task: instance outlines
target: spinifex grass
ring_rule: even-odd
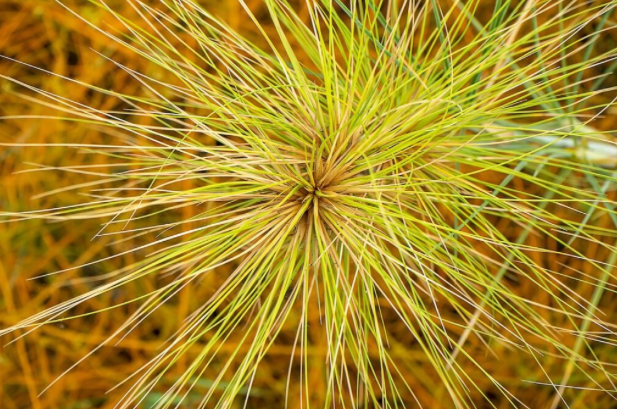
[[[116,142],[80,145],[64,141],[58,146],[82,148],[92,155],[107,155],[118,172],[101,172],[97,165],[67,166],[57,170],[98,178],[66,189],[91,189],[86,200],[72,206],[22,213],[4,213],[7,220],[44,219],[73,223],[94,218],[106,220],[96,237],[145,237],[146,243],[111,256],[138,253],[142,260],[101,276],[91,291],[26,319],[0,334],[105,313],[133,302],[140,306],[100,347],[124,337],[187,286],[202,286],[209,276],[227,271],[223,284],[209,292],[156,357],[127,380],[127,390],[117,407],[177,407],[184,399],[196,406],[230,407],[238,400],[249,402],[260,362],[281,335],[292,333],[292,351],[285,377],[299,385],[286,399],[291,406],[315,406],[310,385],[318,368],[311,359],[325,359],[326,405],[333,407],[380,407],[423,406],[410,366],[418,361],[450,398],[445,407],[465,408],[496,399],[477,386],[481,375],[514,407],[527,406],[483,366],[495,344],[527,353],[537,365],[534,381],[554,390],[553,408],[561,402],[567,387],[615,392],[612,363],[595,352],[594,343],[614,344],[613,324],[604,320],[598,306],[605,292],[613,292],[617,214],[608,195],[614,190],[617,147],[611,136],[594,129],[594,123],[613,102],[602,97],[615,90],[601,88],[606,75],[592,75],[592,68],[614,69],[613,54],[593,53],[593,44],[608,24],[617,2],[496,1],[490,20],[475,18],[481,1],[307,1],[308,24],[284,1],[266,0],[270,21],[266,29],[241,0],[240,4],[261,35],[262,48],[240,36],[190,0],[162,0],[151,5],[131,0],[143,21],[134,21],[95,1],[125,28],[117,33],[96,26],[111,39],[163,69],[167,75],[152,77],[117,64],[143,86],[146,97],[80,84],[118,99],[123,109],[102,111],[21,83],[72,120],[105,127]],[[167,277],[157,289],[96,311],[70,315],[77,306],[155,274]],[[318,313],[328,356],[309,359],[308,349],[321,341],[309,335],[309,317]],[[391,320],[401,321],[414,340],[408,351],[392,347]],[[164,393],[153,392],[177,363],[197,347],[199,351]],[[547,296],[541,304],[510,283],[522,283]],[[543,368],[547,358],[563,361],[559,380]],[[571,289],[567,279],[594,287],[588,298]],[[532,237],[550,237],[559,248],[540,248]],[[208,386],[195,402],[193,391],[205,378]],[[467,347],[472,338],[484,344],[482,353]],[[548,266],[542,259],[549,252],[562,261]],[[584,251],[586,245],[598,247],[593,258]],[[502,227],[519,226],[516,238]],[[586,268],[571,267],[570,260],[583,261]],[[189,208],[191,217],[178,217]]]

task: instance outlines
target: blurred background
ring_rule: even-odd
[[[137,306],[129,305],[115,310],[43,327],[23,337],[16,333],[2,339],[0,346],[0,409],[56,409],[112,408],[127,386],[115,387],[156,354],[165,341],[203,300],[203,288],[189,286],[178,296],[160,308],[117,345],[105,346],[68,372],[41,396],[40,392],[103,341]],[[159,68],[114,43],[53,0],[0,0],[0,56],[0,74],[102,110],[119,109],[118,100],[46,73],[45,70],[81,82],[140,96],[140,84],[101,55],[155,78],[164,75]],[[101,227],[101,220],[88,220],[78,223],[55,223],[33,220],[0,225],[0,328],[5,328],[35,313],[85,292],[94,284],[77,278],[94,277],[135,261],[141,254],[133,254],[36,280],[31,278],[93,261],[138,245],[143,237],[120,243],[113,235],[89,241]],[[0,151],[0,209],[13,212],[64,206],[79,202],[79,191],[62,192],[63,187],[87,183],[92,177],[74,172],[22,171],[82,164],[106,166],[106,157],[72,149],[44,146],[19,147],[1,146]],[[0,78],[0,138],[0,142],[31,144],[69,143],[105,143],[114,137],[97,128],[52,117],[62,114],[50,106],[33,102],[34,92]],[[482,362],[487,370],[530,408],[545,408],[553,400],[553,389],[520,380],[542,380],[537,365],[529,356],[491,344],[495,357],[489,357],[484,345],[471,339],[468,350]],[[406,358],[405,375],[425,408],[451,408],[446,392],[403,326],[394,318],[387,324],[401,357]],[[293,341],[283,336],[266,355],[247,405],[252,408],[285,408],[286,378]],[[200,4],[254,41],[261,41],[236,0],[197,0]],[[161,284],[162,277],[150,277],[78,307],[73,314],[82,314],[124,301]],[[316,407],[324,407],[326,344],[314,342],[308,354],[315,361],[310,382]],[[567,391],[572,408],[606,409],[617,408],[617,402],[603,393],[592,391]],[[121,27],[88,1],[64,0],[65,5],[97,27]],[[486,404],[478,391],[469,391],[479,407],[507,408],[511,405],[487,382],[482,392],[492,401]],[[186,367],[189,356],[164,378],[143,408],[149,407]],[[602,33],[595,49],[598,53],[617,48],[617,37],[612,30]],[[205,376],[181,407],[195,407],[210,384]],[[107,0],[109,6],[128,18],[137,20],[135,11],[125,0]],[[617,323],[616,296],[606,293],[600,308],[616,315],[605,320]],[[601,129],[617,129],[616,113],[610,111],[594,125]],[[564,363],[547,357],[544,363],[546,371],[558,380]],[[267,14],[261,0],[247,0],[248,5],[267,27]],[[617,348],[599,345],[596,352],[610,362],[617,362]],[[550,238],[533,236],[534,245],[557,250],[557,243]],[[549,301],[533,294],[532,287],[522,283],[517,290],[541,304]],[[569,284],[582,296],[590,297],[592,287],[576,281]],[[493,7],[493,0],[482,1],[479,14],[487,19]],[[480,385],[487,380],[472,367],[469,373]],[[307,18],[304,1],[292,2],[301,15]],[[560,261],[547,254],[542,262],[554,267]],[[593,275],[592,267],[583,264],[573,267]],[[615,75],[606,80],[604,87],[617,86]],[[592,258],[598,249],[591,245],[583,250]],[[319,339],[319,317],[315,314],[315,339]],[[510,235],[517,235],[516,226],[503,225]],[[417,407],[410,395],[403,407]],[[183,210],[178,217],[191,217],[191,210]],[[617,24],[617,15],[609,17],[609,24]],[[298,387],[291,379],[291,396]],[[290,398],[289,408],[300,407]],[[440,0],[448,8],[453,0]],[[234,345],[226,345],[223,351],[233,349]],[[208,284],[216,286],[218,277]],[[591,26],[581,36],[593,31]]]

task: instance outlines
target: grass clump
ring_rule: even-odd
[[[131,1],[143,21],[128,20],[103,2],[92,1],[114,18],[114,31],[94,26],[114,41],[164,70],[165,76],[151,76],[117,64],[141,84],[143,95],[131,95],[86,84],[79,84],[118,99],[118,109],[101,111],[20,82],[70,119],[106,129],[114,143],[60,145],[107,157],[115,171],[101,173],[95,165],[67,166],[57,170],[87,174],[94,181],[70,187],[88,198],[71,206],[3,215],[10,221],[38,218],[74,223],[95,218],[105,220],[96,237],[141,238],[143,243],[102,260],[138,253],[140,260],[95,278],[91,290],[21,321],[0,334],[76,319],[135,304],[134,312],[102,345],[120,340],[188,286],[206,286],[211,276],[222,277],[218,286],[209,289],[160,352],[130,377],[118,407],[176,407],[186,400],[196,407],[231,407],[238,402],[248,404],[262,362],[276,343],[291,345],[283,405],[342,407],[411,407],[428,405],[439,387],[448,398],[446,407],[467,408],[499,399],[514,407],[530,407],[492,370],[489,355],[494,349],[524,353],[536,365],[531,383],[551,388],[550,408],[559,406],[570,387],[614,393],[612,362],[600,356],[593,344],[614,342],[613,324],[604,319],[599,306],[605,294],[614,292],[615,228],[614,188],[617,146],[612,135],[593,126],[613,104],[603,82],[614,67],[614,52],[593,52],[594,42],[608,28],[617,2],[495,1],[489,19],[481,19],[481,1],[308,1],[302,11],[282,0],[266,0],[268,22],[258,19],[243,1],[239,3],[260,36],[247,40],[191,0]],[[77,306],[153,276],[163,277],[158,287],[98,310],[70,315]],[[315,375],[324,378],[323,402],[314,402],[311,387]],[[309,352],[322,341],[328,346],[326,356],[316,358]],[[559,361],[559,378],[544,368],[548,358]],[[182,373],[169,383],[169,374],[190,356]],[[556,244],[554,250],[537,244],[537,237],[547,238]],[[396,342],[400,331],[411,334],[411,344]],[[582,293],[572,290],[572,282],[591,288]],[[209,379],[196,401],[192,391]],[[600,66],[607,74],[589,74]],[[319,330],[309,328],[318,316]],[[595,245],[593,258],[584,249]],[[165,379],[166,390],[154,392]],[[548,254],[560,262],[545,263]]]

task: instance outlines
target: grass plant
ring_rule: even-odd
[[[112,109],[99,109],[7,76],[3,78],[21,87],[24,98],[57,111],[62,119],[104,130],[106,138],[99,143],[78,144],[70,139],[41,145],[105,158],[105,164],[38,165],[31,170],[83,175],[86,181],[51,190],[45,194],[78,193],[75,203],[54,208],[2,213],[4,223],[42,220],[79,225],[84,221],[103,221],[92,242],[114,240],[119,250],[96,261],[83,262],[36,278],[52,279],[133,254],[134,262],[73,282],[89,284],[82,294],[30,316],[0,332],[26,335],[43,326],[73,322],[133,305],[133,313],[67,372],[102,348],[120,342],[188,287],[203,287],[204,299],[190,300],[194,308],[156,355],[118,386],[124,389],[116,408],[231,407],[250,405],[253,397],[267,392],[258,383],[261,362],[280,344],[291,345],[281,377],[285,379],[283,407],[425,407],[441,390],[451,408],[532,406],[495,372],[493,352],[524,354],[534,366],[529,379],[517,379],[552,391],[546,408],[566,407],[576,401],[576,389],[615,394],[614,358],[600,347],[615,345],[615,323],[606,319],[600,303],[615,292],[617,214],[615,207],[617,148],[613,134],[596,126],[613,109],[615,89],[603,85],[615,68],[616,52],[593,49],[599,36],[614,29],[616,0],[589,2],[553,0],[495,1],[487,19],[480,11],[483,1],[308,0],[302,9],[283,0],[264,0],[268,15],[257,17],[243,0],[237,4],[260,35],[247,39],[192,0],[127,1],[141,20],[129,19],[104,2],[91,0],[109,17],[109,27],[92,23],[90,27],[158,69],[150,75],[100,55],[141,86],[134,94],[81,82],[76,85],[118,101]],[[95,309],[79,309],[92,300],[114,294],[156,276],[158,285]],[[312,389],[316,377],[324,378],[323,402],[316,402]],[[312,347],[326,344],[327,355],[315,358]],[[411,336],[412,343],[396,342],[402,332]],[[552,241],[555,248],[541,246],[538,237]],[[170,375],[179,364],[184,370],[170,381]],[[122,242],[141,243],[122,249]],[[5,146],[36,146],[19,142]]]

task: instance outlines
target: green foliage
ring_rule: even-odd
[[[150,242],[125,252],[149,253],[138,262],[114,272],[91,291],[31,317],[2,333],[83,317],[69,314],[76,305],[148,276],[163,274],[173,278],[153,291],[130,300],[140,307],[107,341],[123,336],[184,287],[195,285],[224,266],[230,267],[223,285],[213,290],[154,359],[136,374],[119,408],[132,407],[144,399],[156,408],[174,408],[208,376],[208,388],[190,405],[224,407],[248,396],[260,363],[281,332],[293,327],[295,356],[286,375],[299,377],[300,395],[287,398],[311,406],[308,315],[319,311],[327,344],[327,401],[333,407],[397,407],[414,396],[404,353],[390,348],[385,316],[399,320],[415,339],[414,350],[420,351],[457,409],[473,407],[476,394],[486,397],[475,376],[482,375],[516,408],[522,402],[485,369],[476,352],[466,348],[470,339],[480,339],[488,352],[495,342],[530,354],[542,375],[545,356],[563,359],[563,379],[554,380],[547,374],[531,381],[554,386],[556,407],[573,374],[612,394],[615,377],[608,364],[593,353],[592,341],[614,342],[614,334],[597,309],[604,292],[613,291],[617,213],[608,195],[614,190],[617,147],[609,135],[594,128],[593,123],[613,102],[601,102],[603,76],[588,77],[588,69],[611,62],[615,53],[592,53],[593,44],[617,3],[605,0],[586,6],[561,0],[498,1],[488,22],[475,17],[481,0],[447,2],[310,0],[308,25],[285,0],[266,0],[273,29],[266,28],[244,7],[263,37],[249,42],[193,2],[163,0],[155,7],[133,0],[147,24],[127,20],[100,2],[126,29],[109,37],[168,72],[166,78],[152,78],[119,65],[143,85],[147,98],[93,87],[96,91],[116,96],[131,110],[101,112],[34,88],[74,120],[112,128],[118,143],[78,146],[95,155],[109,155],[120,170],[99,174],[96,167],[68,166],[60,170],[100,176],[87,200],[72,207],[5,215],[10,220],[36,218],[77,222],[85,218],[107,219],[98,235],[147,236]],[[201,351],[163,394],[149,391],[195,346]],[[540,261],[543,253],[584,260],[594,273],[571,272]],[[541,306],[509,284],[508,277],[547,295]],[[594,286],[591,298],[569,290],[564,275]],[[552,237],[559,245],[557,251],[536,246],[530,236]],[[594,243],[601,249],[596,259],[586,255],[580,243]],[[177,219],[177,210],[198,209],[190,219]],[[577,35],[583,28],[596,25],[592,36]],[[170,223],[147,222],[169,214]],[[516,237],[502,229],[504,225],[518,228]],[[235,345],[231,352],[220,354],[222,345]],[[603,217],[611,218],[611,227],[596,222]],[[148,227],[131,228],[136,220]],[[90,314],[113,310],[118,304]]]

